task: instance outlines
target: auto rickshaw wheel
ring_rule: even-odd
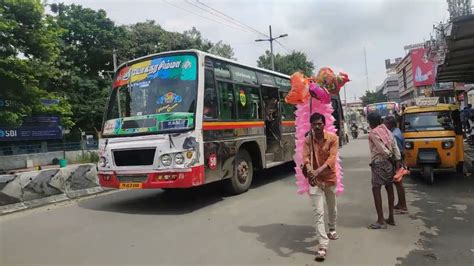
[[[456,167],[456,172],[459,174],[463,174],[464,172],[464,162],[459,162]]]
[[[423,167],[423,171],[422,173],[424,178],[427,183],[427,184],[432,185],[434,182],[434,175],[433,166],[429,165],[424,165]]]

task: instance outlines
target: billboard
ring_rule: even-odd
[[[425,55],[425,48],[419,48],[417,49],[411,50],[411,55],[410,53],[411,58],[413,75],[414,84],[416,87],[423,86],[429,86],[434,84],[435,82],[434,63],[428,60],[428,59]]]
[[[30,127],[8,128],[0,128],[0,141],[10,141],[31,140],[39,140],[58,139],[62,139],[62,131],[61,127],[57,126],[58,127]]]
[[[62,139],[62,129],[61,124],[60,117],[55,115],[39,115],[25,118],[23,123],[20,127],[16,128],[12,128],[0,127],[0,142],[5,141],[16,141],[37,140]]]

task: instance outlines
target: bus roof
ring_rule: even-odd
[[[450,111],[455,110],[458,108],[457,105],[451,104],[438,104],[435,106],[429,106],[425,107],[417,106],[411,106],[406,108],[404,112],[404,114],[411,113],[428,112],[441,111]]]
[[[367,106],[372,105],[387,104],[399,104],[396,102],[379,102],[375,103],[367,104]]]
[[[215,58],[226,62],[231,63],[237,64],[245,67],[275,75],[285,78],[291,78],[288,75],[277,72],[262,68],[253,66],[246,65],[230,59],[215,55],[195,49],[191,49],[187,50],[181,50],[169,51],[158,53],[148,55],[133,59],[119,65],[117,69],[117,70],[123,67],[123,66],[132,64],[136,62],[144,60],[151,57],[164,55],[171,54],[187,52],[187,53],[192,52]]]

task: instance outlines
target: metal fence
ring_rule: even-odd
[[[45,142],[41,143],[25,144],[20,144],[4,145],[0,146],[0,156],[17,155],[23,154],[40,153],[50,152],[65,151],[90,150],[96,150],[98,147],[98,141],[94,140],[94,141],[75,142],[55,143],[49,143]]]

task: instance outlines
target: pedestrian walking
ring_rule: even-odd
[[[404,139],[403,135],[401,131],[397,126],[397,122],[395,117],[389,116],[385,118],[384,125],[390,130],[396,142],[398,148],[400,152],[401,158],[403,161],[404,155]],[[403,179],[398,182],[394,183],[397,190],[398,203],[394,207],[395,213],[402,214],[407,214],[408,210],[406,201],[405,190],[403,184]]]
[[[470,133],[470,129],[471,127],[470,122],[469,122],[472,110],[472,106],[473,105],[469,104],[467,106],[463,108],[460,115],[462,124],[463,126],[464,132],[466,132]]]
[[[396,110],[393,112],[393,117],[395,118],[397,125],[398,128],[401,124],[401,117]]]
[[[469,138],[469,144],[471,147],[474,146],[474,114],[471,114],[469,117],[468,123],[470,124],[469,135],[470,133]]]
[[[324,261],[327,254],[329,240],[335,240],[339,238],[336,232],[337,209],[336,196],[336,163],[339,144],[337,135],[324,130],[326,122],[323,114],[315,113],[310,117],[311,129],[310,133],[306,136],[303,154],[304,165],[303,171],[310,183],[310,197],[315,221],[316,231],[316,236],[319,243],[316,254],[315,261]],[[324,199],[326,200],[328,212],[328,227],[329,231],[326,230],[325,224]]]
[[[377,113],[370,113],[368,116],[368,121],[371,128],[372,129],[369,134],[369,145],[371,156],[371,161],[370,165],[372,173],[372,189],[375,207],[377,214],[377,221],[374,223],[369,225],[369,229],[383,229],[387,228],[387,224],[395,225],[394,212],[394,202],[393,179],[395,172],[399,167],[401,156],[395,140],[391,133],[382,122],[381,116]],[[388,219],[384,219],[382,204],[381,190],[381,186],[385,186],[388,198],[389,214]]]

